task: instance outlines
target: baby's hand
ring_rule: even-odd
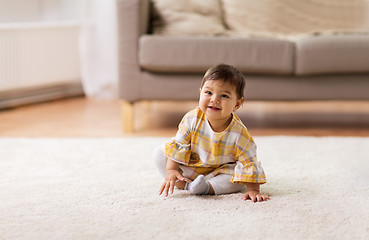
[[[259,191],[247,191],[245,194],[243,199],[245,200],[250,199],[254,202],[260,202],[265,201],[270,199],[270,197],[269,196],[264,194],[260,194]]]
[[[164,192],[165,192],[165,196],[168,196],[168,193],[170,189],[170,193],[173,194],[175,183],[177,180],[182,181],[188,181],[176,170],[167,170],[166,175],[166,177],[160,189],[159,194],[160,195]]]

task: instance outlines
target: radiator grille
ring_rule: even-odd
[[[23,24],[9,25],[0,26],[0,91],[12,90],[16,89],[48,85],[55,83],[63,83],[80,81],[80,71],[78,41],[78,35],[79,29],[78,25],[52,24]]]

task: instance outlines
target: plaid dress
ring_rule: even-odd
[[[175,137],[170,141],[165,143],[163,151],[167,158],[179,163],[182,170],[185,169],[183,175],[193,180],[200,174],[206,175],[210,177],[220,174],[227,174],[232,175],[231,183],[257,183],[262,184],[266,182],[266,178],[262,167],[256,156],[256,146],[252,138],[247,129],[239,118],[234,114],[231,122],[227,128],[222,132],[214,132],[206,118],[206,116],[198,107],[186,114],[179,125],[178,131]]]

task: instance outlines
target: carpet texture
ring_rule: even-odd
[[[307,137],[277,137],[254,137],[258,147],[258,155],[267,175],[268,183],[262,186],[262,191],[272,196],[270,201],[259,203],[242,200],[243,193],[215,196],[192,196],[186,191],[176,190],[174,194],[166,198],[158,195],[158,190],[162,180],[151,159],[151,154],[155,147],[169,139],[165,138],[54,139],[30,139],[0,138],[0,239],[182,239],[361,239],[369,239],[369,138]]]

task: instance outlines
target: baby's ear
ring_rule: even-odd
[[[237,110],[243,105],[244,99],[242,96],[241,98],[237,100],[235,107],[233,111],[235,112]]]

